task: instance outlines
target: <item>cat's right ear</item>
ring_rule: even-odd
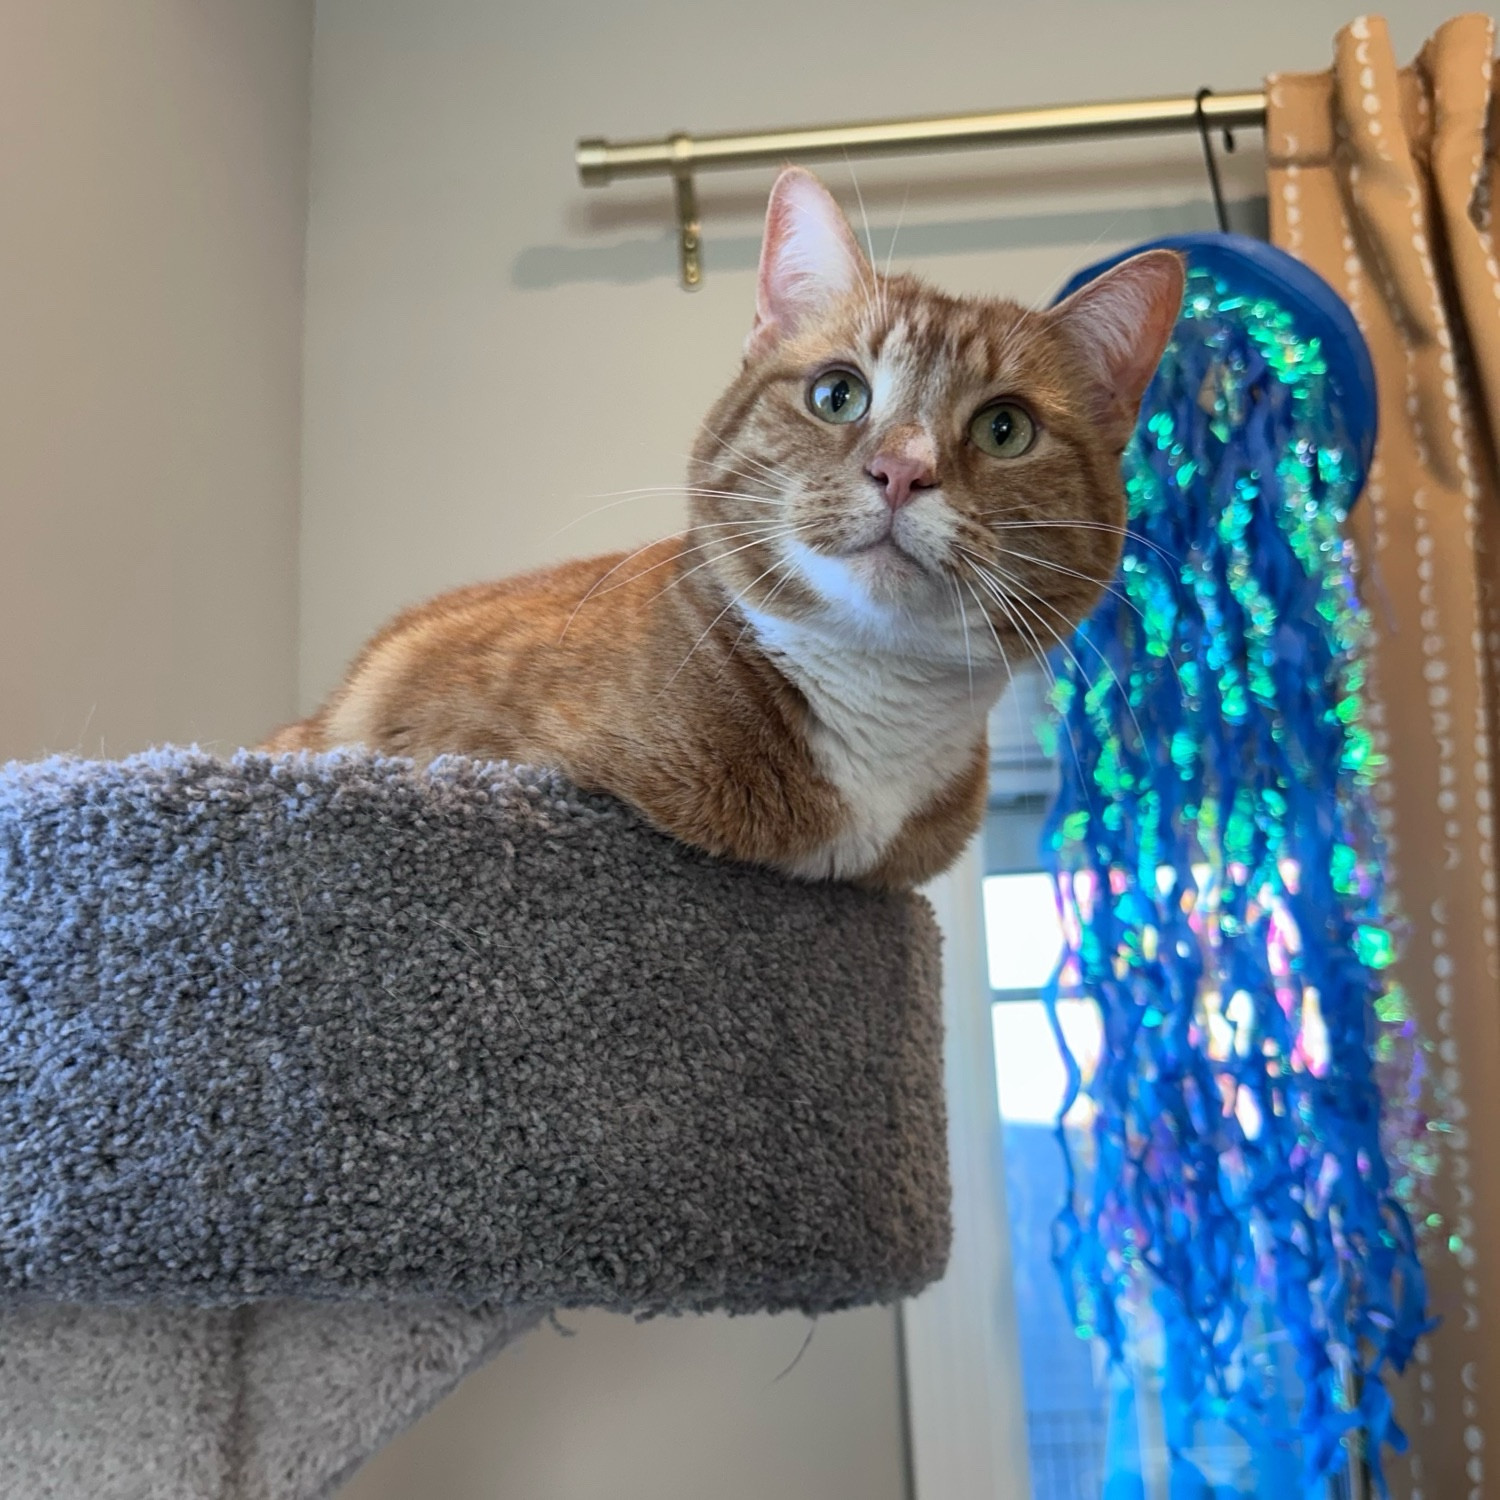
[[[758,276],[755,322],[746,345],[747,356],[755,357],[862,283],[873,282],[873,274],[840,207],[816,176],[804,169],[793,167],[782,170],[771,191]]]

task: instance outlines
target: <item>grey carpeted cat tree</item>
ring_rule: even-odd
[[[910,1294],[941,1272],[949,1235],[934,922],[920,899],[802,884],[712,860],[654,832],[621,804],[581,794],[551,773],[450,759],[424,770],[358,755],[217,758],[166,750],[115,764],[60,760],[0,770],[0,1495],[35,1500],[301,1500],[326,1493],[479,1362],[553,1308],[591,1306],[648,1314],[714,1309],[823,1311]]]

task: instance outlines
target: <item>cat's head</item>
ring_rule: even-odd
[[[1155,250],[1127,260],[1048,311],[1030,311],[1009,300],[948,296],[907,275],[880,275],[865,257],[838,205],[810,172],[788,168],[772,190],[759,274],[755,320],[741,373],[705,419],[693,453],[690,540],[729,592],[759,617],[811,624],[861,643],[975,660],[1052,644],[1090,610],[1118,565],[1126,515],[1118,460],[1181,306],[1184,270],[1177,254]]]

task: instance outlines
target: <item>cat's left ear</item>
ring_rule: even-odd
[[[1175,250],[1155,249],[1130,258],[1080,288],[1051,311],[1051,316],[1065,329],[1073,346],[1084,356],[1093,377],[1096,411],[1103,433],[1114,449],[1123,450],[1134,429],[1142,399],[1179,318],[1185,285],[1185,269],[1182,257]]]
[[[770,197],[758,276],[755,322],[745,348],[748,356],[760,353],[861,284],[874,282],[872,272],[841,209],[817,177],[803,168],[786,168],[775,181]]]

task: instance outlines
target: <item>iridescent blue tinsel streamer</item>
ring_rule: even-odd
[[[1374,1056],[1381,1023],[1403,1022],[1401,995],[1384,972],[1391,960],[1371,791],[1377,760],[1362,714],[1364,618],[1341,525],[1363,478],[1320,344],[1263,285],[1247,294],[1216,269],[1192,265],[1182,318],[1125,457],[1131,528],[1119,579],[1056,666],[1061,786],[1043,851],[1056,876],[1070,952],[1051,997],[1077,989],[1100,1005],[1105,1045],[1087,1093],[1095,1115],[1084,1152],[1068,1156],[1068,1193],[1055,1252],[1078,1327],[1126,1359],[1134,1308],[1150,1303],[1163,1331],[1169,1443],[1186,1447],[1194,1420],[1218,1416],[1263,1443],[1287,1392],[1261,1336],[1278,1329],[1296,1350],[1296,1425],[1271,1437],[1300,1445],[1309,1489],[1347,1462],[1341,1443],[1353,1427],[1365,1430],[1378,1481],[1381,1445],[1404,1445],[1387,1396],[1387,1374],[1404,1366],[1426,1324],[1424,1280],[1382,1146]]]

